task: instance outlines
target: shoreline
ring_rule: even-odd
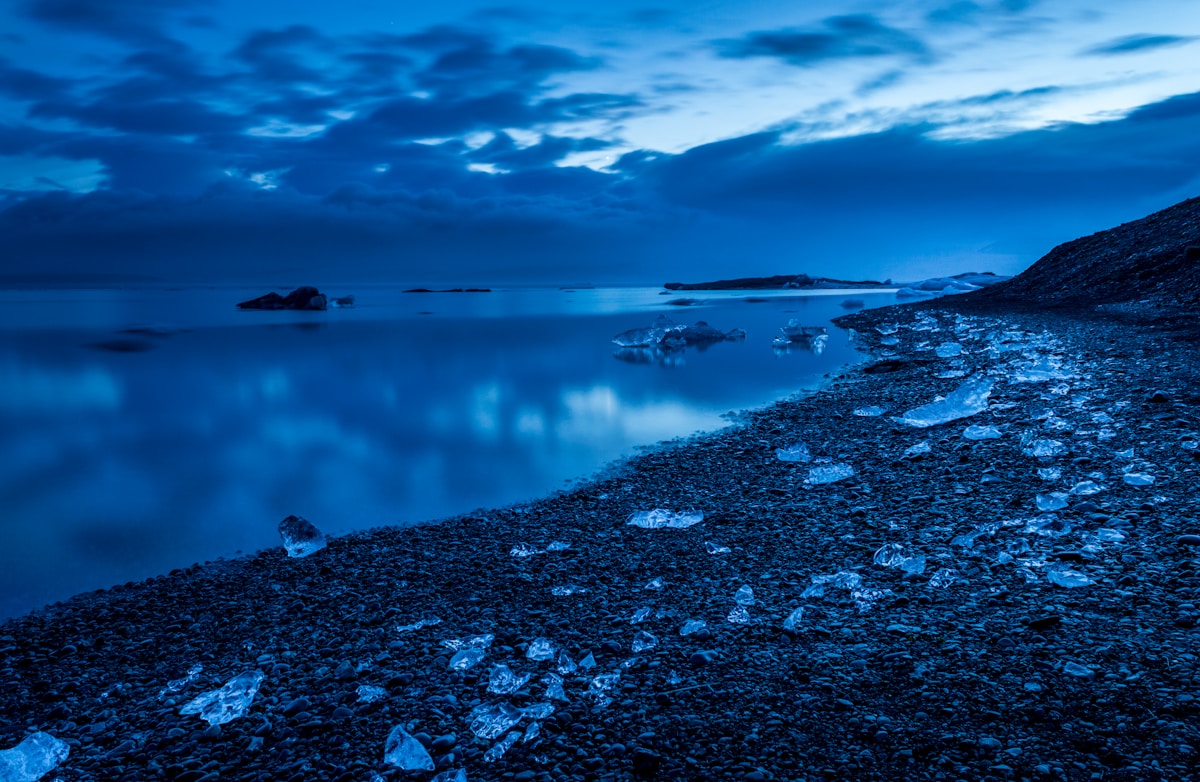
[[[1192,345],[1149,322],[1134,326],[1110,317],[996,307],[988,310],[1030,332],[1018,350],[987,356],[987,333],[1006,330],[986,321],[975,339],[962,338],[971,371],[1006,368],[1024,349],[1063,357],[1082,377],[1030,383],[998,380],[988,410],[965,420],[917,431],[888,420],[955,388],[963,379],[933,379],[930,372],[947,363],[917,345],[951,340],[957,317],[996,318],[942,299],[845,315],[874,359],[839,372],[817,391],[738,414],[734,427],[653,448],[592,479],[537,501],[423,525],[352,532],[306,560],[287,560],[280,548],[85,595],[0,624],[0,712],[11,717],[0,733],[0,750],[34,727],[72,743],[71,757],[55,772],[63,779],[329,779],[412,778],[383,764],[384,739],[396,723],[429,743],[439,770],[466,768],[470,779],[774,779],[875,778],[1182,779],[1191,773],[1198,736],[1197,548],[1180,537],[1199,533],[1197,460],[1179,438],[1200,431]],[[528,644],[543,636],[576,661],[591,652],[598,668],[564,676],[567,701],[540,722],[541,736],[489,764],[483,756],[494,742],[473,737],[468,716],[478,703],[540,703],[551,663],[526,659]],[[1094,471],[1106,489],[1053,514],[1074,529],[1058,538],[1001,525],[964,546],[950,542],[984,524],[1037,517],[1034,494],[1068,489]],[[248,714],[215,730],[178,707],[246,669],[267,676]],[[1040,485],[1019,440],[1027,432],[1069,439],[1060,482]],[[845,482],[806,486],[807,465],[778,461],[774,450],[798,442],[857,471]],[[872,325],[933,312],[941,332],[899,330],[895,372],[867,373],[888,358]],[[644,530],[624,523],[631,512],[656,508],[704,510],[705,522],[684,530]],[[828,586],[825,598],[801,597],[813,577],[845,570],[859,575],[877,603],[860,614],[850,593]],[[464,672],[451,671],[440,640],[495,633],[483,663]],[[871,561],[876,548],[892,541],[930,558],[926,572],[914,578]],[[487,693],[488,671],[499,662],[535,676],[515,697]],[[1157,480],[1148,489],[1126,486],[1111,455],[1129,447]],[[1028,582],[1017,564],[997,561],[1018,537],[1043,559]],[[1081,588],[1058,588],[1042,575],[1062,564],[1092,581]],[[739,586],[752,586],[751,624],[727,622]],[[607,706],[587,694],[593,677],[621,673]],[[997,440],[965,441],[959,434],[972,422],[1006,429]],[[197,662],[205,671],[177,695],[157,694]],[[555,540],[571,547],[519,560],[508,553],[519,542],[543,549]],[[386,699],[362,704],[354,691],[362,683],[385,688]],[[639,630],[655,635],[658,646],[635,656],[629,648]],[[1113,438],[1098,441],[1095,412],[1113,417]],[[944,566],[959,577],[942,589],[927,583]],[[405,633],[396,628],[434,615],[442,624]],[[931,453],[907,460],[900,453],[924,439]],[[780,627],[798,606],[806,609],[794,633]],[[1087,543],[1101,529],[1115,530],[1124,540]],[[704,619],[706,631],[679,636],[688,619]],[[1048,323],[1063,347],[1033,338]],[[885,416],[853,416],[866,405],[888,406]],[[551,588],[572,586],[589,591],[555,597]],[[727,554],[707,554],[707,541],[731,548]],[[641,606],[652,610],[646,622],[629,621]],[[656,576],[667,582],[662,591],[642,588]]]

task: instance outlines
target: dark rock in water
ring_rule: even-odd
[[[1044,630],[1059,625],[1062,619],[1060,615],[1054,614],[1050,614],[1032,620],[1027,623],[1027,627],[1032,630]]]
[[[103,350],[120,353],[130,353],[145,352],[154,348],[155,344],[149,340],[139,339],[112,339],[88,344],[88,347],[99,350]]]
[[[289,557],[303,558],[326,547],[326,537],[312,523],[301,517],[292,515],[280,522],[278,530]]]
[[[328,303],[327,297],[314,287],[308,286],[301,286],[285,296],[272,292],[254,299],[236,304],[239,309],[270,310],[326,310]]]
[[[898,359],[884,359],[868,366],[863,369],[864,373],[869,374],[880,374],[896,372],[908,366],[914,362]]]
[[[1200,535],[1194,534],[1185,534],[1179,536],[1176,540],[1176,544],[1183,546],[1200,546]]]
[[[1164,392],[1160,390],[1155,390],[1148,398],[1149,402],[1157,404],[1165,403],[1169,400],[1169,396]]]

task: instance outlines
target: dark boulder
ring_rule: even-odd
[[[270,310],[326,310],[328,303],[327,297],[314,287],[308,286],[300,286],[285,296],[272,292],[254,299],[236,304],[239,309]]]

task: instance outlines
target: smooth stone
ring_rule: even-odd
[[[707,665],[716,661],[718,656],[717,651],[705,650],[694,652],[690,657],[689,661],[692,666],[699,667]]]

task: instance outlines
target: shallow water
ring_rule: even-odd
[[[843,313],[847,290],[746,302],[743,295],[691,293],[705,304],[677,308],[656,289],[527,289],[478,294],[405,294],[389,287],[329,292],[357,294],[355,308],[315,313],[237,311],[232,305],[263,290],[0,291],[0,525],[0,617],[16,615],[79,592],[160,574],[177,567],[278,544],[276,524],[288,514],[302,515],[331,535],[386,524],[406,524],[534,498],[591,474],[642,445],[727,426],[727,411],[754,407],[817,385],[823,375],[859,358],[847,334],[833,327],[824,353],[774,351],[770,341],[791,317],[818,326]],[[744,328],[747,340],[665,355],[618,351],[610,337],[623,330],[649,325],[662,312],[683,324],[703,319],[719,329]],[[852,292],[870,306],[894,303],[892,294]]]

